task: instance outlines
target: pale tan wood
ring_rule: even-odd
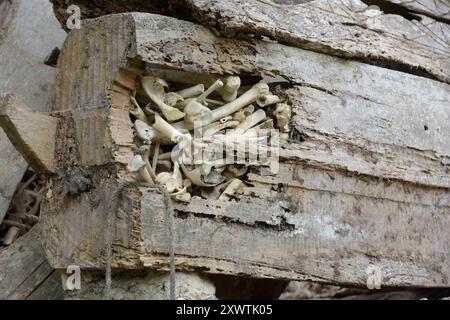
[[[27,105],[35,111],[49,112],[51,108],[52,88],[55,72],[54,68],[44,64],[45,59],[55,47],[61,46],[65,38],[66,34],[61,28],[53,13],[52,6],[47,0],[36,0],[31,2],[27,0],[11,0],[0,3],[0,71],[0,94],[11,93],[15,94]]]
[[[367,267],[371,264],[379,265],[384,275],[383,286],[446,286],[445,275],[448,271],[446,240],[440,241],[450,223],[445,214],[450,206],[450,195],[447,189],[429,189],[397,182],[379,182],[366,178],[349,177],[338,172],[330,172],[297,165],[283,165],[281,174],[275,177],[263,177],[253,174],[249,177],[250,182],[257,181],[270,185],[270,190],[275,190],[279,185],[284,186],[282,193],[274,191],[265,193],[261,200],[245,197],[237,203],[206,202],[199,204],[195,202],[185,207],[177,204],[176,209],[184,213],[176,221],[176,252],[180,255],[179,266],[206,265],[213,273],[219,269],[231,273],[245,273],[253,276],[282,277],[301,279],[307,278],[327,282],[365,285]],[[148,252],[168,252],[168,231],[165,223],[167,219],[159,196],[145,195],[142,199],[142,232]],[[142,257],[144,264],[165,266],[168,259],[152,255]],[[254,205],[260,201],[267,201],[267,211],[254,211]],[[433,261],[440,261],[440,272],[433,271]],[[239,211],[229,209],[239,205]],[[269,269],[276,268],[276,272]]]
[[[53,117],[37,112],[35,112],[21,102],[18,98],[13,95],[0,96],[0,125],[5,131],[11,142],[34,169],[39,172],[51,173],[55,172],[55,163],[54,159],[55,151],[55,143],[57,119]]]

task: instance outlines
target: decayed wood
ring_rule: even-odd
[[[55,148],[56,127],[57,119],[32,110],[26,106],[16,97],[8,94],[4,96],[0,96],[0,125],[5,131],[11,142],[34,169],[39,172],[50,173],[55,172],[55,160],[54,162]]]
[[[117,272],[114,275],[110,297],[113,300],[170,300],[170,295],[169,291],[170,274],[166,272],[155,272],[148,270],[143,271],[129,272]],[[193,273],[186,273],[178,272],[174,275],[176,283],[175,294],[177,300],[216,300],[215,293],[216,289],[214,285],[206,276]],[[103,300],[105,297],[104,293],[105,289],[105,281],[103,272],[95,272],[83,271],[81,290],[73,292],[67,292],[65,300]]]
[[[62,299],[62,288],[60,278],[58,282],[54,280],[55,270],[47,263],[39,238],[39,230],[37,226],[34,229],[18,240],[9,247],[0,251],[0,299],[19,300],[37,298],[47,299],[50,297],[57,299]]]
[[[168,13],[169,9],[169,1],[165,0],[153,0],[149,1],[145,0],[102,0],[94,2],[90,0],[73,0],[68,4],[66,0],[50,0],[54,7],[55,14],[62,26],[66,27],[66,22],[70,15],[67,11],[68,6],[72,4],[78,5],[83,19],[94,18],[109,14],[112,14],[128,12],[138,12],[159,13],[161,14]]]
[[[183,69],[187,71],[239,74],[244,73],[257,74],[299,85],[300,89],[287,90],[294,105],[294,117],[298,132],[307,135],[304,142],[294,139],[281,150],[281,156],[288,158],[297,158],[315,165],[336,168],[391,179],[399,179],[415,183],[445,187],[450,186],[447,169],[450,151],[446,132],[449,128],[445,123],[449,116],[447,111],[450,100],[450,86],[439,82],[361,63],[353,62],[278,44],[261,41],[244,41],[220,39],[204,28],[188,23],[160,17],[161,23],[168,24],[157,33],[151,28],[153,16],[137,15],[137,36],[141,43],[137,48],[144,59],[153,60],[171,59],[162,64],[170,68],[175,68],[184,61],[192,62]],[[181,46],[180,38],[190,45],[189,51]],[[346,117],[346,121],[334,121],[333,116]],[[310,121],[318,124],[310,127]],[[333,151],[328,150],[333,144]],[[420,114],[416,119],[415,112]]]
[[[0,193],[0,223],[2,222],[11,201],[16,188],[22,179],[23,176],[28,165],[18,151],[15,149],[2,129],[0,127]]]
[[[85,17],[98,17],[105,14],[132,11],[154,12],[196,21],[219,30],[223,35],[232,36],[242,33],[261,36],[267,36],[281,42],[312,50],[359,60],[415,74],[429,76],[446,82],[450,82],[449,47],[448,34],[450,26],[444,22],[436,21],[430,16],[421,16],[420,13],[428,14],[430,10],[437,13],[437,17],[448,14],[448,4],[443,0],[434,0],[435,5],[429,5],[433,0],[408,1],[396,0],[391,2],[402,2],[406,8],[422,7],[424,10],[416,9],[420,20],[409,20],[398,14],[385,14],[380,11],[367,11],[368,6],[361,0],[343,0],[287,1],[255,0],[248,1],[238,0],[172,0],[165,3],[134,0],[94,3],[84,0],[77,0],[73,2],[80,6]],[[67,5],[62,0],[54,0],[58,16],[64,24],[66,17],[63,13]]]
[[[55,110],[61,116],[57,141],[61,146],[58,167],[77,162],[87,169],[96,191],[84,191],[77,197],[67,197],[59,191],[62,182],[54,180],[53,196],[45,204],[43,221],[45,247],[52,265],[61,268],[73,263],[88,268],[104,268],[104,231],[106,212],[111,193],[126,176],[125,163],[132,155],[132,126],[126,115],[131,103],[127,97],[135,88],[134,80],[144,66],[150,74],[173,68],[185,72],[262,76],[270,81],[283,82],[294,113],[291,138],[282,142],[282,170],[276,177],[266,177],[252,171],[248,177],[248,185],[238,203],[194,200],[187,207],[177,203],[175,224],[177,264],[180,269],[201,268],[211,273],[240,274],[256,277],[303,279],[365,286],[369,264],[376,264],[383,270],[385,286],[448,286],[449,265],[447,242],[450,177],[448,172],[450,149],[448,144],[450,88],[448,84],[404,73],[265,41],[220,38],[204,27],[171,18],[148,14],[122,14],[83,22],[84,29],[70,33],[61,54],[56,86]],[[144,190],[130,190],[123,195],[115,225],[114,268],[167,268],[168,232],[161,198]],[[103,38],[102,46],[92,40]],[[134,66],[135,72],[123,71]],[[91,141],[93,134],[102,138]]]
[[[53,14],[51,4],[45,0],[28,1],[24,0],[0,1],[0,94],[11,92],[19,96],[28,106],[37,111],[48,112],[51,107],[51,88],[54,76],[54,69],[44,65],[43,62],[50,51],[56,46],[61,44],[65,36]],[[0,129],[0,224],[4,216],[16,187],[21,180],[28,165],[21,155],[17,152],[2,129]]]
[[[450,3],[446,0],[412,0],[414,1],[408,0],[388,0],[387,2],[399,5],[413,12],[428,15],[432,17],[444,19],[448,22],[450,21]]]

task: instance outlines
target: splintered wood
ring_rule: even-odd
[[[268,84],[260,82],[239,94],[241,87],[241,79],[237,76],[222,77],[204,76],[203,83],[198,83],[188,75],[179,77],[179,82],[184,82],[177,92],[176,84],[169,87],[169,83],[165,80],[151,76],[144,76],[141,81],[142,87],[141,101],[146,107],[142,109],[137,99],[131,96],[132,108],[130,112],[133,117],[138,152],[128,165],[128,169],[141,182],[162,184],[176,201],[190,202],[193,191],[209,199],[230,200],[238,191],[242,192],[244,185],[240,179],[247,173],[250,167],[267,167],[268,174],[276,174],[279,167],[279,151],[272,148],[279,148],[278,137],[274,124],[289,134],[289,123],[291,119],[291,107],[285,103],[285,99],[271,93]],[[165,75],[172,79],[178,78],[176,74],[169,75],[170,71],[164,71]],[[195,190],[195,188],[209,188],[209,192]],[[209,99],[213,93],[217,94],[216,99]],[[209,87],[205,91],[205,82]],[[164,148],[168,152],[161,152]]]
[[[56,148],[56,172],[65,172],[52,180],[51,196],[43,203],[42,222],[44,247],[53,267],[62,268],[75,264],[83,268],[101,269],[105,267],[104,232],[111,195],[120,183],[132,179],[159,182],[187,202],[175,201],[174,233],[177,269],[202,270],[206,272],[264,278],[311,280],[348,285],[366,286],[368,268],[378,267],[383,275],[383,286],[446,287],[450,285],[449,229],[450,185],[450,126],[450,89],[447,83],[264,40],[222,38],[205,27],[168,17],[141,13],[129,13],[83,21],[83,30],[74,30],[69,34],[58,63],[53,114],[58,117]],[[124,192],[114,224],[113,267],[125,269],[167,269],[170,244],[163,198],[146,187]],[[208,139],[221,140],[224,130],[231,129],[239,136],[259,135],[257,128],[268,120],[280,129],[279,169],[276,175],[265,167],[248,168],[228,163],[213,166],[209,163],[172,164],[174,147],[181,141],[187,154]],[[448,80],[447,69],[438,68],[433,54],[424,53],[419,63],[438,79]],[[272,13],[273,7],[258,5],[247,10],[251,27],[261,32],[272,27],[258,21],[258,7]],[[279,19],[289,32],[283,34],[291,45],[307,35],[292,38],[303,19]],[[410,55],[403,54],[398,42],[390,38],[388,55],[401,56],[403,62],[415,65]],[[249,93],[256,88],[264,88],[264,103],[276,103],[263,108]],[[237,7],[224,10],[226,30],[240,24],[232,24]],[[231,77],[239,77],[242,82],[237,91],[222,92]],[[324,9],[296,10],[294,17],[305,15],[317,16]],[[207,5],[208,16],[226,2],[215,1]],[[193,125],[199,121],[204,132],[196,137]],[[374,31],[362,28],[360,35],[369,39]],[[338,46],[324,39],[319,48]],[[342,48],[353,48],[351,44],[343,43]],[[372,53],[380,55],[381,46]],[[382,23],[373,18],[370,23]],[[73,190],[69,195],[61,190]]]
[[[0,300],[50,300],[63,298],[63,292],[61,282],[60,273],[52,268],[47,261],[39,238],[39,227],[37,226],[10,246],[0,251]]]

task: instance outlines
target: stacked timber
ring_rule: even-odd
[[[150,75],[173,83],[173,74],[200,79],[207,77],[240,77],[244,85],[250,87],[262,81],[277,89],[292,109],[288,135],[281,135],[278,169],[275,173],[253,167],[244,175],[239,192],[224,200],[200,193],[183,202],[174,201],[174,230],[169,229],[164,199],[150,187],[132,188],[123,193],[113,220],[112,265],[114,269],[137,270],[147,268],[159,271],[169,269],[168,255],[174,249],[176,270],[201,270],[206,273],[286,280],[310,280],[341,285],[366,286],[370,269],[378,268],[382,275],[382,287],[448,287],[450,268],[448,252],[450,166],[450,54],[448,46],[448,16],[441,6],[414,8],[394,0],[390,6],[373,7],[357,0],[333,1],[313,1],[288,4],[284,1],[220,1],[185,0],[168,2],[173,6],[149,10],[173,15],[182,13],[188,21],[149,13],[121,13],[83,21],[81,30],[74,30],[68,35],[58,62],[52,116],[36,115],[11,96],[3,100],[2,123],[9,123],[9,136],[30,163],[52,179],[42,210],[43,244],[52,268],[63,268],[75,264],[83,268],[103,270],[109,262],[105,242],[112,195],[122,183],[136,178],[128,170],[138,151],[131,113],[135,110],[142,77]],[[45,128],[38,137],[30,137],[24,132],[16,139],[26,117],[37,118],[36,125]],[[107,10],[100,4],[87,13],[94,16],[126,11],[130,8],[109,6]],[[147,11],[136,0],[132,11]],[[178,11],[182,3],[186,10]]]

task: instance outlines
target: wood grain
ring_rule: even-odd
[[[449,9],[445,0],[420,0],[416,1],[396,0],[313,0],[285,0],[253,0],[249,1],[235,0],[173,0],[165,2],[136,0],[114,1],[100,1],[74,0],[75,4],[79,5],[85,18],[93,18],[112,13],[135,12],[157,13],[199,23],[217,29],[222,35],[231,37],[246,35],[252,37],[267,37],[279,42],[319,52],[336,55],[418,75],[434,78],[449,83],[449,44],[447,35],[449,31],[448,19]],[[63,0],[53,0],[56,12],[64,26],[67,16],[65,12],[66,6]],[[393,10],[379,11],[367,10],[370,3],[384,8],[397,4]]]
[[[177,71],[177,75],[210,73],[242,75],[247,80],[263,78],[267,81],[283,85],[294,112],[292,135],[284,139],[281,152],[281,173],[274,177],[263,176],[257,170],[249,173],[247,186],[238,202],[204,201],[196,198],[187,206],[176,204],[177,213],[175,223],[177,265],[179,269],[200,269],[212,273],[286,279],[302,279],[361,286],[366,284],[368,265],[375,264],[383,270],[384,286],[448,287],[449,264],[447,243],[449,192],[450,187],[448,129],[450,88],[448,84],[401,72],[262,40],[221,38],[205,27],[172,18],[142,13],[109,16],[84,22],[84,29],[70,34],[59,60],[75,62],[59,65],[56,88],[58,100],[54,110],[73,121],[76,131],[60,130],[58,140],[63,145],[79,145],[82,154],[72,153],[74,161],[90,172],[94,189],[71,198],[59,192],[60,181],[54,180],[53,196],[45,204],[43,222],[45,247],[53,267],[61,268],[74,263],[86,268],[104,269],[104,231],[106,213],[111,194],[121,181],[128,179],[124,165],[131,152],[132,127],[125,114],[130,103],[126,95],[133,91],[132,78],[123,70],[133,66],[154,73]],[[114,230],[114,267],[129,269],[151,268],[167,270],[168,232],[161,198],[142,189],[128,191],[122,196]],[[101,156],[82,138],[91,134],[96,115],[95,110],[110,121],[95,134],[104,138]],[[89,77],[84,77],[104,64],[98,86],[93,86]],[[90,40],[95,36],[104,40],[100,49]],[[110,27],[119,31],[114,34],[105,33]],[[70,163],[62,157],[59,167]],[[92,126],[84,126],[80,120],[92,122]],[[93,104],[91,99],[100,99],[101,105]],[[92,53],[108,51],[111,55]],[[87,67],[80,70],[79,63]]]
[[[37,290],[42,298],[47,299],[47,293],[52,293],[51,297],[58,299],[62,299],[62,290],[61,281],[54,281],[54,270],[47,262],[39,238],[39,227],[37,226],[9,247],[0,251],[0,299],[17,300],[23,300],[33,296],[37,297]],[[51,282],[47,281],[52,278]]]

